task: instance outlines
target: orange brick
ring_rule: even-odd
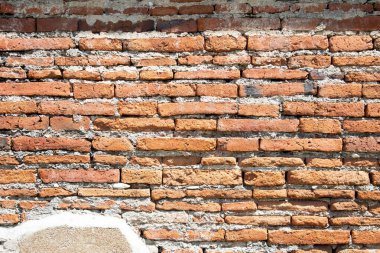
[[[141,198],[150,197],[150,190],[148,189],[112,189],[92,188],[79,188],[78,190],[78,194],[79,196],[90,197],[117,197],[136,198]]]
[[[363,82],[375,82],[380,80],[380,74],[378,73],[360,72],[350,72],[345,75],[345,80],[350,82],[354,81]]]
[[[140,70],[140,79],[143,80],[166,80],[173,79],[173,73],[170,69],[170,71],[159,70],[161,71],[146,70],[142,70],[141,72]]]
[[[213,60],[213,64],[220,65],[246,65],[250,64],[251,60],[251,57],[248,55],[243,56],[239,55],[228,55],[224,56],[214,56]]]
[[[260,143],[260,149],[264,151],[309,151],[330,152],[337,152],[342,151],[342,139],[326,139],[320,138],[318,139],[262,139]]]
[[[74,47],[75,45],[72,39],[68,38],[0,38],[0,51],[20,51],[35,50],[39,49],[44,50],[64,50],[69,49]]]
[[[275,50],[284,51],[307,50],[315,49],[318,50],[324,50],[328,48],[328,41],[326,36],[310,36],[306,35],[294,36],[266,36],[258,35],[256,36],[250,36],[248,39],[248,49],[258,51],[271,51]]]
[[[349,51],[361,51],[371,49],[373,48],[372,39],[370,36],[334,36],[329,39],[330,45],[330,51],[334,52]]]
[[[287,178],[287,182],[291,184],[308,185],[366,185],[370,184],[369,177],[368,173],[363,171],[314,171],[298,170],[296,171],[292,171],[288,172]]]
[[[376,230],[372,231],[352,231],[352,239],[353,243],[358,244],[370,244],[368,245],[375,244],[380,244],[380,230]]]
[[[287,202],[283,201],[261,201],[263,202],[258,202],[258,209],[261,210],[274,210],[279,211],[277,210],[290,211],[309,212],[313,213],[316,212],[320,212],[327,211],[328,209],[328,204],[324,202],[308,201],[291,201]]]
[[[238,70],[233,70],[213,69],[204,69],[206,70],[188,71],[181,71],[175,72],[174,77],[174,79],[236,79],[240,78],[240,71]]]
[[[169,38],[171,37],[165,38],[151,38],[131,39],[127,40],[124,45],[125,49],[132,51],[146,51],[169,52],[183,52],[200,51],[204,49],[204,38],[201,36],[197,36],[193,37],[183,37]]]
[[[178,131],[216,131],[216,120],[200,119],[176,119],[175,123],[176,125],[175,130]]]
[[[282,79],[286,80],[297,79],[306,79],[308,76],[308,72],[301,70],[276,69],[247,69],[243,70],[242,75],[244,78],[259,79]]]
[[[202,169],[163,169],[163,184],[168,185],[201,185],[205,184],[214,185],[238,185],[242,184],[242,180],[241,171],[236,169],[231,169],[227,170],[221,169],[216,170]]]
[[[53,69],[45,69],[43,70],[29,70],[28,74],[28,78],[31,79],[37,79],[54,78],[62,78],[62,75],[61,70]]]
[[[202,114],[236,114],[238,109],[237,108],[237,104],[228,102],[218,102],[214,103],[204,102],[181,102],[179,103],[164,103],[158,104],[158,111],[161,116],[187,115]]]
[[[102,118],[98,118],[93,121],[94,129],[102,131],[115,131],[119,130],[132,131],[165,131],[174,130],[175,126],[174,121],[171,119],[149,118],[128,118],[116,119]]]
[[[339,120],[329,119],[306,118],[301,118],[299,128],[301,132],[316,133],[336,134],[340,134],[342,130],[341,129],[341,124]]]
[[[179,57],[178,59],[178,63],[182,65],[192,65],[205,64],[212,63],[213,59],[213,57],[208,55],[188,55],[190,56]]]
[[[161,170],[151,169],[138,169],[140,170],[132,169],[123,169],[121,175],[121,180],[123,183],[134,184],[161,184],[162,182],[162,172]]]
[[[50,150],[68,150],[75,151],[86,152],[90,151],[90,142],[84,139],[77,139],[61,137],[36,137],[21,136],[13,138],[13,144],[12,148],[17,151]]]
[[[219,138],[218,141],[218,150],[226,151],[230,151],[234,152],[235,151],[239,152],[250,151],[258,151],[259,149],[259,139],[255,138]]]
[[[194,204],[186,202],[180,201],[165,201],[161,203],[156,205],[156,208],[160,210],[171,211],[175,210],[178,211],[193,211],[200,212],[198,211],[205,212],[218,212],[222,209],[221,208],[220,204],[216,203],[208,202],[198,204]]]
[[[311,216],[292,216],[291,221],[292,225],[297,226],[303,226],[322,227],[327,227],[328,225],[328,219],[327,217]]]
[[[111,81],[120,80],[134,80],[138,78],[139,76],[137,71],[106,71],[102,73],[102,78],[105,80],[113,80]]]
[[[5,96],[60,96],[65,97],[70,96],[70,87],[71,87],[69,83],[59,82],[30,82],[28,83],[1,83],[0,95]]]
[[[96,154],[93,157],[93,161],[96,163],[100,163],[118,165],[124,165],[127,163],[128,159],[123,156],[108,155],[104,155]]]
[[[31,164],[52,164],[61,163],[65,164],[80,163],[89,163],[91,158],[87,155],[28,155],[23,158],[24,163]]]
[[[39,196],[42,197],[50,197],[67,196],[71,196],[76,194],[75,192],[67,190],[63,188],[43,188],[39,190]]]
[[[188,151],[208,151],[215,150],[216,146],[216,140],[211,138],[139,138],[137,141],[137,148],[141,150],[167,150]]]
[[[220,83],[222,84],[198,84],[197,87],[197,96],[204,96],[223,97],[237,97],[237,91],[238,87],[236,85],[232,84],[226,84]]]
[[[2,169],[2,172],[0,178],[0,184],[20,183],[35,183],[36,181],[36,171],[34,170],[27,170],[9,169]]]
[[[232,224],[251,225],[272,226],[283,226],[290,225],[290,217],[288,216],[226,216],[225,219],[226,223]]]
[[[341,167],[343,164],[341,160],[342,159],[332,159],[314,158],[309,158],[311,159],[307,159],[307,166],[312,167],[328,168],[332,168]]]
[[[189,197],[195,197],[217,199],[233,199],[237,198],[241,199],[243,198],[247,199],[252,197],[252,191],[250,190],[244,190],[224,189],[205,189],[201,190],[186,190],[186,196]]]
[[[291,68],[302,68],[306,67],[311,68],[326,68],[330,66],[331,64],[331,57],[329,56],[315,55],[303,55],[299,56],[293,56],[288,59],[288,67]]]
[[[363,88],[362,93],[363,91],[363,96],[367,98],[380,98],[380,86],[376,84],[363,84]]]
[[[115,115],[115,107],[112,103],[102,102],[91,102],[81,103],[73,101],[56,100],[54,101],[41,101],[39,109],[39,112],[43,114],[62,115]]]
[[[287,197],[287,193],[286,189],[272,190],[262,190],[257,189],[253,190],[253,198],[258,199],[284,199]]]
[[[218,119],[218,131],[222,131],[245,132],[297,132],[298,130],[299,121],[291,119],[279,120],[268,120],[246,119]]]
[[[37,104],[35,101],[29,100],[27,101],[0,101],[0,113],[5,114],[27,114],[36,113],[37,111]]]
[[[279,106],[274,104],[239,104],[239,107],[238,114],[244,116],[254,116],[273,117],[278,117],[279,115]]]
[[[68,117],[51,117],[50,120],[50,124],[51,128],[58,131],[69,130],[81,130],[81,131],[85,130],[89,130],[90,126],[90,118],[86,117],[81,117],[80,119],[76,120],[72,118]]]
[[[227,230],[226,233],[226,240],[229,241],[247,242],[256,241],[263,241],[267,240],[267,230],[265,229],[243,229],[241,230]]]
[[[141,67],[148,66],[166,66],[177,65],[177,63],[175,59],[170,57],[156,57],[154,58],[133,58],[132,61],[133,65]]]
[[[335,98],[346,97],[361,97],[362,95],[362,85],[360,84],[327,84],[319,87],[318,92],[318,96],[323,97]]]
[[[195,85],[187,84],[165,83],[136,83],[134,84],[129,84],[125,85],[121,84],[120,85],[116,84],[115,93],[117,97],[141,97],[162,96],[166,96],[170,97],[183,96],[183,97],[190,96],[195,96]]]
[[[271,65],[276,66],[280,66],[287,65],[287,60],[286,58],[278,57],[254,57],[253,55],[251,62],[253,65],[260,66]]]
[[[360,137],[362,138],[355,137],[351,137],[349,138],[345,138],[344,141],[344,149],[345,151],[366,152],[379,152],[380,150],[380,138],[376,137]]]
[[[20,219],[18,214],[0,214],[0,224],[4,225],[5,224],[16,224],[20,222]]]
[[[39,169],[38,173],[41,180],[45,183],[60,182],[83,183],[114,183],[119,182],[120,175],[120,171],[116,169],[103,170],[85,169],[61,169],[63,170],[55,169]]]
[[[54,64],[54,58],[50,57],[12,57],[12,56],[6,58],[6,63],[7,65],[16,66],[35,66],[46,67],[53,66]]]
[[[368,104],[366,110],[366,115],[370,117],[380,117],[380,103],[371,103],[373,104]]]
[[[74,97],[78,99],[93,98],[112,98],[114,95],[114,88],[113,84],[100,84],[78,83],[74,83],[73,87],[74,91]]]
[[[379,57],[373,56],[355,56],[357,57],[344,56],[340,57],[336,56],[338,57],[333,57],[333,62],[332,60],[333,65],[340,66],[376,66],[380,65],[380,61]]]
[[[118,138],[100,137],[96,137],[92,142],[92,144],[93,148],[97,150],[108,151],[129,151],[133,150],[133,146],[129,140],[130,139],[124,138]]]
[[[285,184],[285,172],[281,171],[255,171],[253,172],[249,171],[244,173],[244,183],[248,185],[261,186],[280,186]]]
[[[236,158],[232,157],[203,157],[201,161],[201,164],[204,165],[236,165]]]
[[[364,116],[364,104],[361,102],[335,102],[337,103],[331,102],[284,102],[283,110],[285,115],[294,115],[317,116],[336,116],[340,117],[347,116],[356,117],[360,117]]]
[[[153,101],[133,102],[127,102],[121,101],[118,103],[119,113],[122,115],[147,116],[151,115],[155,115],[157,111],[157,102]]]
[[[271,83],[269,84],[261,84],[239,85],[239,96],[244,97],[260,97],[281,96],[288,96],[301,95],[309,93],[309,88],[314,89],[303,83]]]
[[[116,39],[100,38],[92,38],[90,39],[84,38],[79,40],[79,49],[82,50],[91,50],[112,51],[121,51],[122,49],[122,43],[121,41]]]
[[[297,158],[277,157],[253,157],[251,158],[246,158],[241,160],[240,163],[241,166],[264,167],[293,167],[304,166],[304,162],[301,158]]]
[[[283,244],[287,245],[296,244],[303,245],[307,244],[311,245],[320,244],[347,244],[350,239],[350,231],[340,230],[292,230],[290,231],[268,231],[268,241],[273,244]]]
[[[221,52],[225,52],[239,50],[244,50],[246,46],[246,38],[243,36],[235,36],[226,35],[222,36],[212,36],[207,38],[205,44],[205,49],[208,51]]]
[[[40,130],[47,129],[49,124],[49,120],[48,117],[42,116],[25,117],[9,116],[2,116],[4,117],[0,117],[0,129],[10,130],[17,129],[36,130]]]
[[[226,203],[222,203],[222,210],[225,211],[240,212],[244,212],[255,211],[257,208],[257,206],[255,202],[251,201],[247,201],[245,202],[236,202]]]
[[[343,127],[346,131],[350,132],[369,133],[376,133],[380,132],[380,121],[376,120],[360,120],[356,121],[352,120],[345,120],[343,123]]]
[[[101,80],[101,76],[99,72],[95,72],[83,70],[78,71],[64,70],[63,73],[63,78],[68,79],[75,79],[92,80],[97,81]]]

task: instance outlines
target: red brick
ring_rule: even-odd
[[[276,69],[247,69],[243,70],[242,75],[244,78],[259,79],[282,79],[286,80],[297,79],[306,79],[308,76],[308,72],[301,70]]]
[[[59,100],[53,101],[41,101],[40,106],[39,112],[43,114],[62,115],[115,115],[115,107],[112,103],[100,102],[101,103],[93,102],[79,103],[79,102]]]
[[[14,169],[12,170],[2,169],[2,172],[0,178],[0,184],[20,183],[35,183],[36,181],[35,170],[18,170]]]
[[[289,4],[283,3],[277,3],[279,4],[269,5],[253,5],[253,14],[263,13],[267,13],[271,14],[285,12],[289,10]]]
[[[182,102],[180,103],[166,103],[158,104],[158,111],[161,116],[185,115],[204,114],[214,114],[218,115],[223,114],[237,114],[237,105],[232,103],[226,102],[209,103],[207,102]]]
[[[75,45],[72,39],[68,38],[0,38],[0,51],[20,51],[35,50],[39,49],[44,50],[63,50],[73,48]]]
[[[115,165],[126,165],[126,164],[128,161],[128,159],[122,156],[108,155],[95,154],[93,157],[93,161],[96,163],[110,164]]]
[[[123,169],[121,173],[121,182],[129,184],[162,184],[162,172],[161,170],[151,169]]]
[[[330,51],[334,52],[349,51],[359,51],[368,50],[373,48],[372,39],[370,36],[334,36],[329,39],[330,45]]]
[[[361,11],[368,12],[372,12],[373,10],[373,5],[371,4],[360,4],[342,3],[330,3],[329,6],[329,10],[332,11],[342,11],[347,12],[356,10]]]
[[[29,164],[56,164],[60,163],[64,164],[81,163],[89,163],[91,158],[87,155],[28,155],[23,158],[24,163]]]
[[[288,172],[287,177],[287,182],[291,184],[308,185],[366,185],[370,184],[368,173],[363,171],[316,171],[299,170],[293,171]]]
[[[156,57],[152,58],[132,58],[132,61],[133,65],[138,66],[144,67],[145,66],[166,66],[177,65],[177,63],[175,59],[171,57]]]
[[[195,241],[224,241],[225,231],[220,229],[215,231],[203,230],[189,230],[182,232],[178,230],[158,229],[150,229],[144,231],[143,234],[144,237],[150,240],[165,240],[182,241],[186,241],[190,242]]]
[[[292,225],[297,226],[304,226],[323,227],[327,227],[328,225],[328,219],[327,217],[311,216],[292,216]]]
[[[182,15],[186,15],[203,14],[212,14],[214,10],[214,6],[212,5],[193,5],[191,6],[181,6],[179,9],[179,14]]]
[[[150,15],[155,16],[161,16],[176,15],[178,13],[178,9],[175,7],[155,7],[150,10]]]
[[[12,146],[13,150],[20,151],[24,151],[47,150],[68,150],[75,151],[86,152],[90,151],[90,142],[84,139],[77,139],[61,137],[37,137],[19,136],[12,139],[13,144]]]
[[[94,149],[104,151],[129,151],[133,150],[133,146],[129,140],[130,139],[124,138],[119,138],[101,137],[97,137],[92,141],[92,145]]]
[[[201,36],[197,36],[193,37],[188,37],[166,38],[148,38],[134,39],[130,39],[125,42],[124,46],[126,50],[135,51],[145,51],[168,52],[184,52],[199,51],[203,50],[204,46],[204,38]]]
[[[170,70],[165,71],[165,70],[154,71],[152,70],[143,70],[141,71],[140,72],[140,80],[166,80],[173,79],[173,72]]]
[[[59,82],[31,82],[27,83],[0,83],[0,95],[5,96],[62,96],[70,96],[70,87],[71,87],[69,83]]]
[[[218,131],[222,131],[245,132],[297,132],[298,130],[299,121],[295,119],[275,120],[269,120],[245,119],[218,119]]]
[[[355,137],[351,137],[349,138],[345,138],[344,141],[344,149],[345,151],[364,152],[379,152],[380,150],[380,138],[376,137],[360,137],[362,138]]]
[[[133,102],[128,102],[120,101],[118,105],[120,115],[135,115],[142,116],[155,115],[157,112],[157,102],[153,101]]]
[[[116,39],[100,38],[94,38],[88,39],[84,38],[79,40],[79,49],[82,50],[93,50],[112,51],[121,51],[122,49],[122,43],[121,41]]]
[[[197,96],[205,96],[224,97],[237,97],[237,94],[238,88],[236,85],[232,84],[225,84],[222,83],[218,84],[198,84],[197,87]]]
[[[304,166],[304,161],[300,158],[296,158],[276,157],[253,157],[251,158],[247,158],[240,160],[240,166],[247,167],[293,167]]]
[[[213,60],[213,64],[220,65],[246,65],[250,64],[251,60],[251,57],[248,55],[243,56],[239,55],[228,55],[224,56],[214,56]]]
[[[141,150],[164,150],[171,151],[169,150],[176,151],[210,151],[215,150],[216,146],[216,140],[209,138],[139,138],[137,141],[137,148]]]
[[[307,163],[307,166],[310,167],[330,168],[335,168],[340,167],[343,165],[341,159],[335,158],[330,159],[326,158],[327,159],[321,158],[308,158],[306,159]]]
[[[236,158],[232,157],[203,157],[200,164],[208,166],[213,165],[236,165]]]
[[[350,231],[342,230],[292,230],[288,231],[268,231],[268,241],[273,244],[287,244],[285,245],[297,244],[301,245],[303,244],[307,245],[324,244],[345,244],[349,243],[350,237]]]
[[[247,31],[260,29],[263,30],[270,30],[279,29],[281,26],[280,20],[277,18],[198,18],[198,31],[217,30],[230,30]]]
[[[7,79],[25,79],[26,77],[26,72],[23,70],[18,68],[14,68],[0,67],[0,78]]]
[[[330,116],[334,117],[335,116],[339,117],[347,116],[356,117],[360,117],[364,116],[364,104],[360,102],[335,102],[337,103],[331,102],[285,102],[283,106],[284,114],[287,115],[293,115],[316,116]]]
[[[74,119],[70,117],[51,117],[50,120],[50,125],[53,130],[61,131],[66,130],[75,130],[80,131],[89,130],[90,126],[90,118],[86,117],[82,117],[79,119]]]
[[[318,36],[299,35],[297,36],[252,36],[248,37],[248,49],[258,51],[271,51],[275,50],[284,51],[309,50],[315,49],[318,50],[324,50],[328,48],[328,41],[326,36]]]
[[[163,169],[163,184],[166,185],[180,186],[181,185],[202,185],[206,184],[211,185],[242,185],[242,174],[240,170],[234,169],[220,169],[216,170],[202,169]]]
[[[55,69],[46,69],[42,70],[29,70],[28,74],[28,78],[31,79],[38,79],[53,78],[51,79],[60,78],[58,79],[62,78],[62,75],[61,70]]]
[[[160,210],[171,211],[175,210],[178,211],[192,211],[213,212],[217,212],[221,210],[220,204],[216,203],[209,202],[198,204],[194,204],[186,202],[174,201],[172,202],[166,201],[159,204],[157,204],[156,208]]]
[[[258,209],[261,210],[273,210],[280,211],[278,210],[286,211],[290,211],[307,212],[314,213],[326,211],[328,210],[328,204],[324,202],[308,201],[296,201],[298,202],[292,201],[287,202],[283,201],[261,201],[263,202],[258,202]]]
[[[176,125],[175,130],[178,131],[216,131],[217,126],[216,121],[217,120],[199,119],[176,119]]]
[[[136,198],[149,197],[150,193],[149,189],[115,189],[89,188],[79,188],[78,190],[78,194],[79,196],[92,197],[119,197],[132,198]]]
[[[113,169],[105,170],[83,169],[60,169],[62,170],[56,169],[39,169],[38,173],[41,180],[45,183],[60,182],[83,183],[114,183],[119,182],[120,174],[119,170]]]
[[[195,86],[190,84],[163,83],[136,83],[134,84],[129,84],[125,85],[121,84],[116,84],[115,92],[117,97],[140,97],[161,96],[175,97],[178,96],[195,96]]]
[[[254,215],[256,216],[226,216],[225,219],[226,223],[232,224],[251,225],[272,226],[281,226],[290,225],[290,217],[288,216],[260,216]]]
[[[0,18],[0,31],[7,32],[35,32],[36,23],[35,19],[31,18]]]
[[[363,88],[362,93],[363,91],[363,97],[370,98],[380,98],[380,86],[376,84],[363,84]]]
[[[252,13],[252,7],[247,3],[240,3],[242,4],[236,3],[230,4],[226,3],[228,4],[216,4],[215,7],[215,12],[218,13],[233,13],[231,14],[240,13]]]
[[[368,104],[366,110],[366,115],[370,117],[380,117],[380,104],[378,103],[371,103],[373,104]]]
[[[203,64],[212,63],[213,59],[213,56],[207,55],[190,55],[188,56],[179,57],[178,60],[178,64],[187,65],[194,65]]]
[[[74,93],[74,97],[78,99],[95,98],[112,98],[114,95],[114,88],[113,84],[108,84],[88,83],[74,83],[73,85]]]
[[[352,120],[345,120],[343,123],[343,127],[346,131],[350,132],[369,133],[376,133],[380,132],[380,121],[376,120],[360,120],[356,121]]]
[[[336,56],[338,57],[333,57],[333,65],[340,66],[378,66],[380,65],[380,61],[379,57],[373,56],[351,56],[353,57],[347,56],[340,56],[342,57]]]
[[[179,71],[174,73],[174,79],[236,79],[240,78],[240,71],[238,70],[227,70],[211,69],[207,69],[209,70],[188,71]]]
[[[225,36],[211,36],[207,38],[205,44],[205,48],[207,51],[222,52],[226,52],[238,50],[244,50],[247,44],[246,39],[244,36],[238,36],[238,37],[227,35],[223,35]]]
[[[345,80],[351,82],[351,81],[366,82],[373,82],[380,81],[380,74],[378,73],[359,72],[350,72],[345,75]]]
[[[87,57],[81,56],[77,56],[79,57],[55,57],[55,65],[62,66],[84,66],[89,65],[89,61]]]
[[[338,19],[332,19],[326,20],[323,22],[326,27],[325,30],[338,31],[336,32],[343,31],[370,31],[379,30],[380,28],[380,17],[378,16],[371,16],[367,15],[369,16],[360,17],[354,16],[356,17],[336,20]]]
[[[287,59],[282,57],[258,57],[252,56],[252,58],[251,62],[253,65],[262,66],[270,65],[277,66],[282,66],[287,64]]]
[[[53,17],[53,18],[42,18],[37,19],[37,25],[36,23],[37,31],[38,32],[42,32],[63,31],[67,31],[74,32],[78,30],[78,19],[74,18]]]
[[[0,119],[0,129],[5,129],[10,130],[17,129],[36,130],[40,130],[47,129],[49,125],[49,118],[44,116],[23,117],[11,116],[1,116]]]
[[[125,65],[129,65],[130,63],[130,58],[126,56],[106,55],[108,56],[96,56],[90,55],[88,58],[89,65],[96,66],[110,66]]]
[[[227,151],[237,152],[252,151],[258,151],[259,149],[259,140],[255,138],[219,138],[218,141],[218,150]]]

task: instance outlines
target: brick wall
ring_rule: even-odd
[[[4,1],[0,2],[0,165],[0,226],[13,226],[24,221],[62,211],[82,212],[87,211],[122,217],[140,233],[154,252],[169,253],[251,253],[255,252],[330,253],[359,253],[380,252],[380,172],[379,168],[380,130],[380,3],[376,1],[211,1],[203,0],[129,1]]]

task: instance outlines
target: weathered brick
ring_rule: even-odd
[[[212,212],[217,212],[221,210],[221,208],[220,204],[216,203],[208,202],[197,204],[179,201],[166,201],[156,205],[156,208],[160,210],[173,211],[173,210],[180,211],[193,211]]]
[[[320,244],[347,244],[350,239],[350,231],[342,230],[292,230],[288,231],[268,231],[268,242],[275,244],[284,244],[288,245],[295,244],[307,244],[311,245]]]
[[[340,66],[378,66],[380,65],[380,61],[379,57],[373,56],[335,56],[337,57],[333,57],[332,61],[333,65]]]
[[[343,123],[343,127],[346,131],[350,132],[369,133],[376,133],[380,132],[380,121],[376,120],[360,120],[356,121],[352,120],[345,120]]]
[[[201,36],[196,36],[192,37],[183,37],[169,38],[171,37],[165,38],[151,38],[131,39],[124,41],[124,49],[132,51],[146,51],[169,52],[183,52],[200,51],[204,49],[204,38]]]
[[[75,151],[86,152],[90,151],[90,142],[84,139],[77,139],[62,137],[37,137],[19,136],[12,139],[13,144],[11,148],[17,151],[26,151],[31,150],[29,151],[40,150],[68,150]]]
[[[363,84],[362,90],[363,96],[363,97],[368,98],[380,98],[380,86],[376,84]]]
[[[35,183],[36,181],[36,171],[34,170],[15,170],[17,169],[12,170],[2,169],[1,175],[0,178],[0,184],[20,183]]]
[[[64,169],[60,170],[56,169],[39,169],[38,174],[41,179],[44,183],[61,182],[84,183],[114,183],[119,182],[120,174],[119,170],[115,169],[104,170],[84,169]]]
[[[342,130],[341,128],[341,124],[339,120],[331,119],[306,118],[301,118],[299,128],[301,132],[321,133],[332,134],[340,134]]]
[[[218,141],[218,150],[225,151],[237,152],[254,151],[258,151],[259,149],[259,139],[257,138],[220,138],[216,141]]]
[[[291,201],[287,202],[283,201],[261,201],[259,202],[258,203],[258,209],[261,210],[277,210],[290,211],[309,212],[313,213],[327,211],[328,209],[328,204],[324,202],[310,201]]]
[[[267,240],[267,230],[265,229],[243,229],[241,230],[227,230],[226,233],[225,237],[227,241],[237,242],[249,242],[256,241]]]
[[[137,140],[137,148],[141,150],[159,150],[194,151],[210,151],[215,150],[216,146],[216,140],[211,138],[165,138],[161,137],[155,138],[148,138],[142,137]]]
[[[364,116],[364,104],[361,102],[289,102],[285,101],[283,106],[284,114],[287,115],[294,115],[317,116],[336,116],[340,117],[347,116],[356,117],[360,117]]]
[[[74,47],[75,45],[72,39],[68,38],[0,38],[0,51],[20,51],[35,50],[39,49],[44,50],[64,50],[69,49]]]
[[[237,17],[231,18],[214,18],[198,18],[198,30],[200,31],[215,30],[213,31],[224,30],[232,30],[230,29],[241,31],[248,31],[260,29],[261,30],[269,30],[280,29],[281,25],[280,20],[277,18],[235,18]]]
[[[46,69],[42,70],[29,70],[28,74],[28,78],[31,79],[46,79],[44,78],[58,79],[62,78],[62,74],[61,70],[55,69]]]
[[[304,162],[301,158],[297,158],[277,157],[254,157],[250,158],[247,158],[240,160],[240,165],[243,166],[250,167],[248,166],[257,167],[291,167],[304,166]]]
[[[113,104],[105,102],[91,102],[81,103],[73,101],[57,100],[53,101],[41,101],[39,108],[39,112],[43,114],[62,115],[115,115],[115,107]]]
[[[246,45],[246,38],[243,36],[236,36],[238,37],[227,35],[223,35],[225,36],[211,36],[206,38],[205,47],[206,50],[209,51],[222,52],[226,52],[245,49]]]
[[[344,149],[345,151],[364,152],[379,152],[380,150],[380,138],[376,137],[360,137],[362,138],[356,137],[351,137],[349,138],[345,138],[344,141]]]
[[[327,227],[328,223],[328,219],[327,217],[311,216],[292,216],[291,221],[292,225],[297,226],[304,226],[323,227]]]
[[[176,119],[175,124],[175,130],[178,131],[216,131],[217,126],[216,121],[217,120],[199,119]]]
[[[368,50],[373,48],[372,39],[370,36],[334,36],[329,39],[330,45],[330,51],[334,52],[349,51],[359,51]]]
[[[218,119],[218,131],[222,131],[245,132],[297,132],[299,123],[299,121],[291,119],[289,120],[267,120],[245,119]]]
[[[201,161],[201,164],[204,165],[236,165],[236,158],[232,157],[203,157]]]
[[[318,96],[323,97],[335,98],[346,97],[361,97],[362,93],[362,85],[360,84],[350,83],[352,84],[326,84],[319,87],[318,92]]]
[[[291,68],[302,68],[306,67],[311,68],[326,68],[330,66],[331,64],[331,58],[330,56],[316,55],[304,55],[300,56],[293,56],[288,59],[288,67]]]
[[[353,243],[358,244],[370,244],[368,245],[375,244],[380,244],[380,230],[376,230],[372,231],[352,231],[352,239]]]
[[[299,170],[293,171],[288,172],[287,179],[288,183],[292,184],[309,185],[367,185],[370,183],[368,173],[363,171],[314,171]]]
[[[273,117],[277,117],[279,114],[279,106],[275,104],[239,104],[239,107],[238,114],[244,116],[256,116]]]
[[[116,119],[102,118],[98,118],[93,121],[94,129],[102,131],[115,131],[119,130],[132,131],[166,131],[173,130],[175,127],[174,121],[171,119],[147,118],[128,118]]]
[[[162,172],[161,170],[149,169],[138,169],[140,170],[132,169],[123,169],[121,173],[121,182],[131,184],[161,184],[162,182]]]
[[[240,71],[238,70],[233,70],[213,69],[206,69],[208,70],[187,71],[181,71],[175,72],[174,77],[174,79],[236,79],[240,78]]]
[[[328,139],[318,138],[320,139],[314,138],[316,139],[262,139],[260,143],[260,149],[264,151],[309,151],[330,152],[337,152],[342,151],[342,139]]]
[[[36,130],[40,130],[47,129],[49,125],[49,121],[48,117],[42,116],[25,117],[11,116],[2,116],[4,117],[0,117],[0,129],[5,129],[10,130],[17,129]]]
[[[241,171],[236,169],[223,170],[221,169],[217,170],[201,169],[163,169],[163,184],[168,185],[201,185],[205,184],[214,185],[242,185],[242,178]]]
[[[200,114],[236,114],[238,109],[236,104],[228,102],[218,102],[214,103],[204,102],[183,102],[179,103],[162,103],[158,104],[158,111],[161,116],[187,115]]]
[[[150,193],[149,189],[112,189],[92,188],[79,188],[78,190],[78,194],[79,196],[92,197],[117,197],[136,198],[149,197]]]
[[[78,99],[95,98],[112,98],[114,95],[114,88],[113,84],[84,83],[74,83],[73,85],[74,93],[74,97]]]
[[[373,117],[380,117],[380,103],[371,103],[373,104],[368,104],[366,110],[366,116]]]
[[[221,83],[219,84],[199,84],[198,83],[196,92],[198,96],[204,96],[223,97],[237,97],[238,90],[238,86],[233,84],[225,84]]]
[[[133,146],[129,140],[130,139],[124,138],[116,138],[100,137],[96,137],[92,142],[92,147],[97,150],[108,151],[129,151],[133,150]]]
[[[318,36],[299,35],[297,36],[252,36],[248,37],[248,49],[258,51],[270,51],[274,50],[285,51],[308,50],[316,49],[317,50],[324,50],[328,48],[328,41],[326,36]]]
[[[253,198],[258,199],[284,199],[287,197],[287,193],[286,189],[272,190],[264,190],[257,189],[253,190]]]
[[[243,70],[242,75],[244,78],[259,79],[277,79],[281,80],[282,79],[286,80],[297,79],[306,79],[308,76],[308,72],[301,70],[276,69],[247,69]]]
[[[101,77],[100,73],[91,71],[82,70],[78,71],[64,70],[63,73],[63,78],[68,79],[75,79],[92,80],[97,81],[101,80]]]
[[[84,38],[79,40],[79,49],[82,50],[91,50],[112,51],[121,51],[122,49],[122,43],[121,41],[116,39],[100,38]]]
[[[246,65],[250,64],[251,61],[251,57],[248,55],[243,56],[239,55],[227,55],[223,56],[214,56],[213,60],[213,64],[220,65]]]
[[[250,172],[250,171],[244,173],[244,183],[248,185],[261,186],[280,186],[285,184],[285,172],[281,171],[258,171]]]
[[[157,102],[153,101],[133,102],[128,102],[120,101],[118,104],[119,112],[121,115],[125,115],[144,116],[155,115],[157,111]]]
[[[6,65],[15,66],[37,66],[46,67],[53,66],[54,64],[54,58],[52,57],[15,57],[11,56],[6,58]]]
[[[116,97],[142,97],[161,96],[165,96],[172,97],[181,96],[185,97],[190,96],[195,96],[195,86],[190,84],[163,83],[137,83],[133,84],[124,85],[120,84],[120,85],[116,84],[115,93]]]
[[[91,158],[87,155],[28,155],[23,158],[24,163],[31,164],[53,164],[60,163],[64,164],[81,163],[89,163]]]
[[[342,159],[334,158],[330,159],[326,158],[307,158],[307,166],[310,167],[330,168],[332,168],[341,167],[343,164],[341,160]]]
[[[139,73],[136,71],[133,70],[129,71],[106,71],[102,73],[102,78],[105,80],[134,80],[138,78],[139,77]]]
[[[27,83],[0,83],[0,95],[5,96],[61,96],[65,97],[70,96],[70,84],[65,82],[31,82]]]
[[[260,97],[281,96],[287,96],[302,95],[309,92],[309,85],[302,83],[271,83],[269,84],[261,84],[239,85],[239,95],[242,97]]]
[[[285,226],[290,224],[290,217],[288,216],[226,216],[225,219],[226,223],[232,224],[251,225],[272,226]]]

